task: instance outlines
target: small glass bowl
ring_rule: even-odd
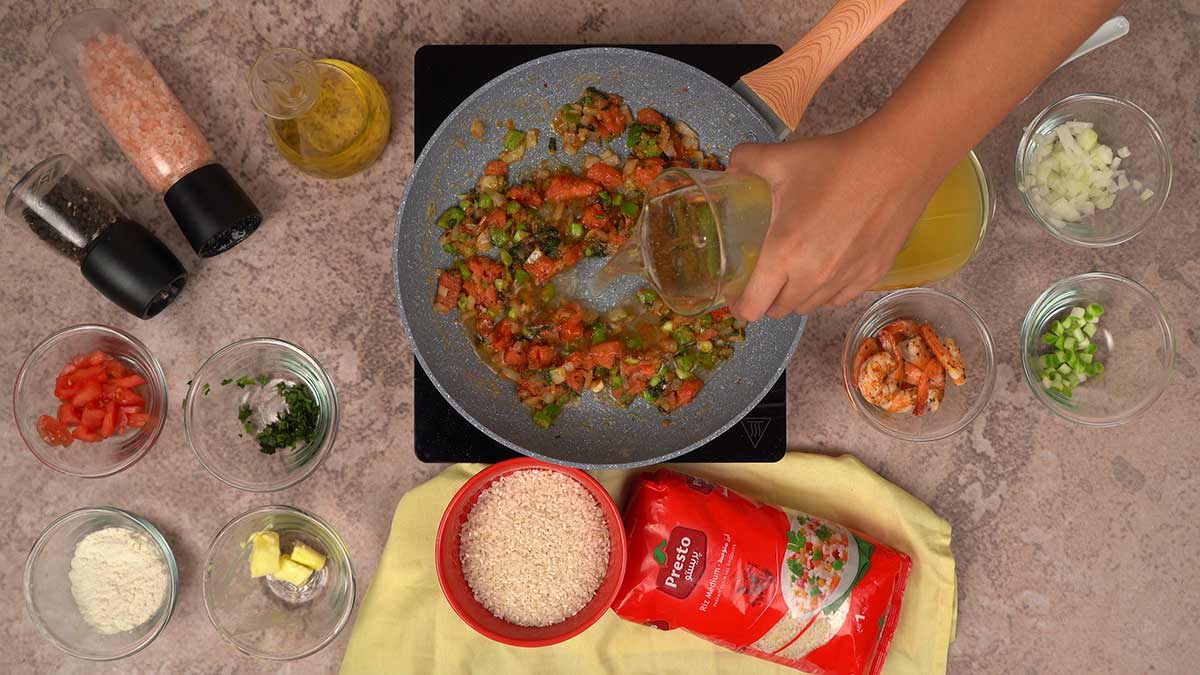
[[[282,340],[270,338],[250,338],[233,343],[219,350],[202,365],[192,379],[185,404],[184,425],[188,441],[201,464],[218,479],[233,487],[254,492],[276,491],[296,484],[313,472],[327,456],[335,440],[339,419],[338,399],[332,381],[318,362],[298,347]],[[277,383],[304,384],[313,395],[320,409],[316,432],[311,441],[268,454],[262,452],[253,432],[245,427],[246,421],[259,431],[287,407],[276,389]],[[248,406],[250,413],[248,420],[239,419]],[[255,381],[238,383],[241,377]]]
[[[31,351],[19,369],[14,388],[14,416],[20,436],[33,454],[48,467],[78,477],[93,478],[107,476],[122,471],[137,462],[156,442],[164,425],[168,408],[168,387],[161,365],[142,342],[122,330],[100,325],[78,325],[60,331],[47,338]],[[144,377],[147,383],[135,389],[145,398],[148,421],[140,430],[92,443],[74,442],[69,448],[45,444],[37,430],[37,419],[42,415],[57,416],[61,402],[54,395],[56,377],[73,358],[97,350],[107,352]]]
[[[26,562],[23,579],[23,590],[27,611],[41,634],[57,648],[75,657],[95,661],[117,660],[132,655],[150,644],[161,632],[172,616],[179,587],[179,572],[171,548],[159,530],[151,523],[130,512],[108,507],[82,508],[65,514],[51,523],[34,543]],[[132,531],[154,543],[168,572],[169,582],[160,607],[145,623],[129,631],[106,635],[98,632],[83,620],[72,595],[69,573],[76,546],[84,537],[96,531],[117,526]]]
[[[247,655],[272,660],[295,660],[315,653],[333,641],[349,621],[355,599],[355,579],[348,550],[344,542],[326,522],[301,510],[285,506],[266,506],[251,510],[234,518],[217,534],[210,547],[203,575],[203,597],[209,619],[222,638]],[[250,573],[251,535],[264,529],[279,533],[282,554],[290,552],[293,542],[302,542],[326,556],[326,563],[301,587],[270,577],[251,578]]]
[[[1021,199],[1036,221],[1055,237],[1067,243],[1089,247],[1104,247],[1123,243],[1138,235],[1162,209],[1171,188],[1173,172],[1171,158],[1162,130],[1146,111],[1129,101],[1108,94],[1082,93],[1067,97],[1047,107],[1027,126],[1016,152],[1016,178]],[[1145,201],[1140,199],[1140,193],[1132,186],[1118,192],[1112,208],[1100,210],[1076,223],[1056,224],[1033,203],[1024,185],[1026,174],[1031,171],[1037,137],[1051,133],[1062,124],[1072,120],[1093,123],[1101,143],[1110,146],[1115,152],[1122,147],[1129,147],[1130,156],[1121,160],[1120,168],[1131,182],[1136,179],[1154,195]]]
[[[1083,425],[1099,427],[1115,426],[1130,421],[1150,408],[1161,395],[1169,382],[1175,356],[1174,338],[1163,307],[1150,291],[1130,279],[1112,273],[1092,272],[1066,278],[1049,287],[1033,304],[1027,313],[1021,327],[1022,366],[1026,381],[1037,399],[1055,414]],[[1070,398],[1043,386],[1041,356],[1052,351],[1040,338],[1053,321],[1066,315],[1073,306],[1087,306],[1093,302],[1105,308],[1091,341],[1098,346],[1094,359],[1105,366],[1104,372],[1075,387]]]
[[[884,296],[871,305],[849,331],[843,349],[842,368],[844,386],[854,408],[877,430],[901,440],[921,442],[944,439],[964,429],[986,406],[992,394],[996,373],[993,339],[985,323],[978,313],[961,300],[942,291],[930,288],[914,288],[894,292]],[[953,338],[962,352],[967,380],[962,386],[956,385],[947,378],[943,399],[937,411],[929,411],[919,417],[909,413],[890,413],[866,401],[852,379],[853,361],[863,339],[877,337],[881,328],[898,319],[910,319],[920,323],[930,323],[942,340]]]

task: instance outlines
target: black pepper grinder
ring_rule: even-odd
[[[73,158],[61,153],[39,163],[23,176],[8,194],[4,211],[12,221],[26,224],[43,242],[78,265],[84,277],[109,300],[142,319],[148,319],[158,314],[175,299],[187,282],[187,271],[168,247],[150,231],[128,217],[110,193]]]

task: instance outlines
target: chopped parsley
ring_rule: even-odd
[[[257,433],[256,439],[259,443],[261,452],[265,454],[273,454],[279,449],[291,447],[301,442],[308,443],[315,438],[320,409],[313,396],[304,384],[290,385],[280,382],[275,386],[288,407],[276,420]],[[241,421],[242,412],[238,413]]]
[[[243,425],[244,430],[250,435],[254,435],[255,433],[252,423],[249,420],[252,414],[252,410],[248,404],[242,404],[239,409],[238,415],[238,419]]]
[[[204,383],[203,385],[202,392],[203,390],[203,395],[207,396],[209,394],[210,390],[210,386],[208,383]]]
[[[304,384],[289,385],[280,381],[275,386],[279,396],[284,399],[285,407],[276,420],[257,431],[253,419],[253,410],[249,404],[244,403],[239,406],[237,417],[246,435],[253,437],[259,444],[261,453],[273,454],[279,449],[292,447],[298,444],[311,442],[315,437],[320,410],[319,406],[308,388]],[[235,384],[240,388],[255,386],[265,387],[270,380],[266,374],[255,377],[245,375],[235,379],[224,379],[221,385]]]

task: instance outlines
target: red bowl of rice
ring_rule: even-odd
[[[462,620],[479,633],[495,641],[523,648],[553,645],[574,637],[595,623],[613,604],[626,569],[626,543],[621,514],[610,494],[592,477],[581,471],[521,457],[487,467],[467,481],[452,498],[441,519],[436,538],[436,562],[439,584],[447,601]]]

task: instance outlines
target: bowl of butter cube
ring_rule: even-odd
[[[236,649],[250,656],[272,660],[294,660],[314,654],[333,641],[349,621],[355,597],[355,580],[349,553],[344,541],[328,523],[316,516],[292,507],[275,505],[257,508],[236,516],[217,534],[210,547],[203,577],[203,596],[208,615],[217,632]]]

